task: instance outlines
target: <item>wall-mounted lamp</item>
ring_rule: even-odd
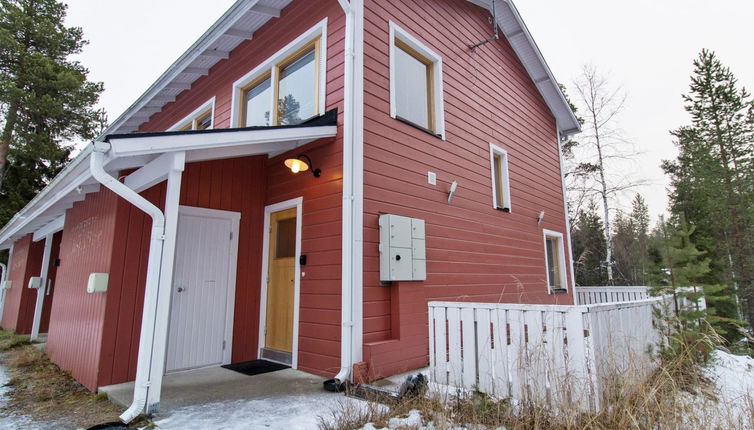
[[[302,154],[295,158],[286,159],[284,163],[294,174],[304,171],[308,170],[312,164],[311,160],[306,154]],[[321,176],[321,170],[317,168],[312,169],[313,176],[317,178]]]
[[[537,225],[540,226],[545,216],[545,211],[541,211],[538,217],[537,218]]]
[[[448,204],[452,203],[452,201],[454,197],[458,186],[458,182],[457,181],[453,181],[450,187],[448,197]]]

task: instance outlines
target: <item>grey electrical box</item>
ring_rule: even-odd
[[[422,281],[426,279],[425,220],[411,218],[395,215],[381,215],[379,220],[380,232],[380,280],[384,282],[395,281]]]

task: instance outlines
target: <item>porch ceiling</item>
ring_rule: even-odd
[[[133,134],[107,136],[105,141],[109,142],[111,149],[106,155],[104,168],[113,175],[122,170],[142,167],[166,153],[185,153],[186,162],[193,162],[264,154],[275,156],[318,139],[332,137],[337,133],[337,111],[332,111],[308,123],[296,126],[269,127]],[[90,174],[90,161],[95,143],[88,146],[25,207],[12,218],[0,231],[0,249],[9,249],[14,242],[27,234],[54,229],[62,225],[61,217],[75,202],[83,200],[87,194],[99,191],[100,185]],[[43,237],[39,233],[35,239]]]

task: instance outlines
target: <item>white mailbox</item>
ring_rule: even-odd
[[[109,273],[91,273],[88,280],[87,289],[87,293],[103,293],[107,291],[107,289],[109,278]]]
[[[3,281],[2,285],[2,289],[11,289],[12,283],[12,281],[10,280],[5,280],[7,281]]]
[[[388,214],[380,216],[379,222],[380,230],[380,278],[382,282],[397,281],[422,281],[426,279],[425,224],[423,220]]]
[[[42,287],[42,278],[40,277],[31,277],[29,280],[28,284],[28,288],[33,289],[38,289]]]

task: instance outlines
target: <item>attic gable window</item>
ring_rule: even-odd
[[[391,117],[408,123],[444,139],[444,123],[442,77],[442,59],[429,48],[391,21],[390,26],[390,85]]]
[[[550,293],[557,292],[561,292],[567,290],[566,272],[563,236],[561,233],[547,230],[544,230],[544,241],[546,268],[546,275],[548,288]]]
[[[490,153],[493,203],[493,207],[506,212],[510,212],[511,207],[510,184],[508,166],[508,155],[507,151],[495,145],[490,144]]]
[[[254,69],[233,85],[233,113],[230,127],[270,126],[299,124],[324,113],[326,38],[327,19],[325,19],[303,34]]]
[[[200,130],[211,129],[213,128],[214,116],[214,109],[215,99],[213,98],[203,104],[194,111],[168,129],[168,131]]]

